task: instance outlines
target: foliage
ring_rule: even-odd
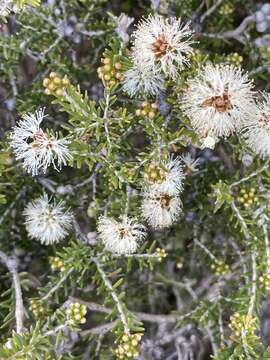
[[[0,323],[0,359],[36,360],[71,359],[173,359],[204,354],[201,359],[270,359],[268,319],[270,256],[269,231],[270,212],[269,205],[270,184],[268,159],[262,159],[253,152],[238,133],[216,141],[215,149],[204,148],[200,134],[194,130],[182,108],[183,96],[191,79],[195,77],[199,68],[209,63],[229,63],[248,71],[256,90],[270,91],[268,35],[258,31],[255,14],[262,5],[253,0],[195,1],[191,0],[131,1],[82,0],[56,1],[19,0],[12,3],[18,7],[16,12],[11,8],[3,17],[0,40],[0,127],[1,131],[0,160]],[[190,66],[185,67],[178,78],[165,80],[165,90],[155,96],[139,95],[132,98],[122,88],[124,73],[133,66],[130,56],[132,50],[131,33],[140,19],[151,13],[159,13],[165,17],[174,16],[192,24],[195,39],[194,50],[189,56]],[[125,214],[145,224],[141,204],[146,196],[143,191],[147,179],[162,179],[167,170],[164,165],[176,158],[181,159],[185,179],[181,196],[183,214],[169,229],[147,228],[147,236],[135,253],[116,254],[105,251],[97,234],[98,218],[103,215],[120,221]],[[44,127],[50,135],[59,132],[59,137],[67,139],[72,158],[60,172],[52,167],[46,172],[33,177],[22,168],[20,160],[15,160],[10,144],[10,132],[22,115],[44,107],[47,115],[44,119]],[[73,214],[72,228],[65,240],[48,246],[42,245],[27,233],[23,211],[26,205],[45,193],[63,203]],[[122,12],[135,19],[126,30],[123,24]],[[23,316],[23,326],[17,323]],[[21,290],[22,310],[18,283]]]

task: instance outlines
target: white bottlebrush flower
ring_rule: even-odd
[[[191,38],[192,32],[190,29],[188,24],[183,24],[180,19],[170,18],[172,19],[166,19],[159,15],[150,15],[147,19],[143,19],[138,25],[136,30],[133,34],[134,39],[133,43],[132,56],[134,63],[139,65],[149,71],[162,71],[167,76],[174,78],[177,74],[177,70],[182,68],[189,63],[186,55],[192,51],[191,44],[192,43]]]
[[[256,114],[253,118],[249,125],[244,129],[244,136],[248,144],[256,154],[257,154],[263,159],[270,156],[270,94],[264,93],[263,96],[263,101],[257,105],[257,110]]]
[[[33,176],[38,174],[39,170],[41,170],[45,173],[48,167],[52,165],[56,170],[61,169],[62,165],[66,165],[68,160],[73,159],[67,147],[70,142],[65,139],[58,139],[57,136],[47,134],[41,129],[40,125],[44,118],[44,109],[40,109],[34,114],[30,113],[24,115],[22,120],[15,126],[11,135],[11,144],[17,160],[22,160],[23,166],[27,172],[32,174]]]
[[[14,4],[13,5],[13,0],[2,0],[0,4],[0,16],[7,17],[5,16],[9,16],[8,15],[12,9]]]
[[[156,191],[160,193],[167,193],[171,195],[177,195],[182,189],[183,185],[184,175],[181,163],[178,157],[176,159],[168,161],[163,161],[156,166],[155,164],[150,164],[148,171],[145,174],[144,178],[149,186],[150,190]]]
[[[202,68],[194,79],[190,80],[188,84],[188,89],[183,98],[183,110],[189,118],[193,127],[197,130],[203,131],[217,136],[226,137],[230,135],[237,129],[241,128],[254,114],[255,107],[253,97],[252,84],[249,82],[247,74],[243,74],[241,70],[230,65],[213,65],[209,64]]]
[[[43,244],[47,245],[60,242],[68,233],[69,228],[70,229],[72,220],[72,216],[69,212],[64,210],[63,202],[56,203],[56,202],[51,203],[46,195],[41,197],[28,204],[24,211],[26,229],[30,237],[39,240]]]
[[[178,218],[181,212],[182,207],[182,203],[179,197],[165,193],[161,193],[154,190],[150,190],[143,193],[143,199],[141,208],[142,212],[142,217],[148,224],[154,228],[159,229],[170,227]]]
[[[145,227],[142,225],[135,223],[134,219],[129,218],[125,216],[120,222],[116,221],[115,219],[104,216],[99,218],[98,223],[97,230],[99,234],[99,237],[105,247],[105,249],[113,253],[121,255],[134,253],[137,249],[141,241],[145,238],[146,234]]]
[[[132,97],[136,95],[142,95],[140,94],[152,96],[158,95],[159,92],[164,89],[163,85],[164,81],[163,77],[159,74],[152,71],[146,71],[142,69],[137,65],[133,65],[130,69],[124,72],[124,79],[122,83],[123,85],[123,90],[129,94]]]

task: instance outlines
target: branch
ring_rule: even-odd
[[[200,23],[203,23],[206,18],[211,15],[224,0],[217,0],[217,2],[210,7],[200,18]]]
[[[24,310],[21,287],[19,276],[17,270],[17,262],[16,258],[10,257],[7,256],[4,252],[0,251],[0,260],[6,267],[12,275],[12,277],[15,293],[15,297],[16,307],[15,311],[16,323],[16,332],[20,335],[23,331],[23,326]]]
[[[112,284],[111,283],[107,277],[100,263],[97,258],[92,258],[93,263],[94,262],[101,277],[105,286],[109,291],[111,295],[111,296],[115,303],[122,323],[124,327],[124,331],[128,334],[130,333],[128,323],[122,304],[119,299],[116,293],[113,288]]]
[[[150,314],[142,312],[136,312],[132,311],[133,315],[134,313],[138,319],[142,321],[153,323],[173,323],[179,320],[180,316],[172,314],[168,315],[158,314]],[[113,309],[105,307],[96,303],[92,302],[85,301],[71,296],[69,299],[72,302],[78,302],[85,305],[90,311],[94,311],[103,313],[107,314],[111,314],[113,310]]]
[[[207,33],[201,33],[200,35],[205,37],[217,39],[223,39],[221,40],[233,38],[242,43],[245,43],[243,36],[241,36],[249,24],[255,21],[255,15],[250,15],[249,17],[248,15],[236,29],[219,34]]]
[[[74,268],[70,268],[67,272],[59,281],[46,295],[41,298],[41,301],[47,300],[49,297],[61,287],[62,283],[66,281],[68,277],[74,270]]]
[[[253,172],[249,175],[243,178],[242,179],[231,184],[230,187],[234,187],[239,185],[240,184],[249,180],[253,177],[254,177],[268,169],[269,165],[268,161],[266,164],[256,171]]]

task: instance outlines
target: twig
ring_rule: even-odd
[[[207,33],[201,33],[200,35],[205,37],[219,39],[223,39],[221,40],[233,38],[237,40],[242,43],[245,43],[244,37],[240,35],[245,31],[245,30],[247,26],[251,23],[255,21],[255,15],[250,15],[249,17],[248,15],[236,29],[219,34]]]
[[[245,238],[248,240],[250,239],[250,236],[247,225],[238,208],[236,207],[235,202],[232,202],[231,204],[231,208],[234,212],[242,227]]]
[[[258,67],[254,69],[249,72],[249,75],[254,75],[260,72],[268,71],[269,73],[270,69],[270,65],[268,64],[264,65]]]
[[[70,268],[67,272],[58,282],[46,295],[41,298],[41,301],[43,301],[47,299],[55,292],[56,292],[67,279],[69,276],[74,270],[74,268]]]
[[[111,296],[115,303],[122,323],[124,327],[124,331],[128,334],[130,333],[128,323],[124,310],[120,301],[116,293],[113,288],[112,284],[111,283],[107,277],[100,263],[97,258],[94,258],[92,259],[95,264],[100,275],[102,279],[104,284],[109,291],[111,295]]]
[[[17,267],[18,267],[16,258],[12,257],[8,257],[4,252],[0,251],[0,260],[6,267],[12,275],[12,277],[15,293],[15,297],[16,307],[15,311],[16,323],[16,332],[20,335],[23,331],[24,306],[23,303],[21,287],[19,276],[17,271]]]
[[[268,169],[269,165],[268,161],[266,164],[256,171],[253,172],[249,175],[245,177],[240,180],[235,182],[230,185],[231,188],[239,185],[240,184],[249,180],[253,177],[254,177]]]
[[[251,319],[255,308],[256,299],[256,295],[257,277],[256,260],[257,254],[254,250],[251,255],[252,265],[252,284],[250,300],[248,312],[248,318]]]
[[[108,116],[108,112],[110,101],[110,93],[107,93],[105,99],[105,107],[103,117],[104,121],[105,119],[104,126],[106,134],[107,141],[110,148],[111,148],[111,142],[109,132],[108,126],[108,122],[107,118]]]
[[[84,186],[93,181],[93,180],[96,176],[98,172],[102,166],[102,164],[100,163],[98,163],[93,172],[91,176],[87,179],[81,183],[78,184],[73,187],[73,189],[77,189]]]
[[[118,320],[114,320],[116,321],[111,322],[107,324],[106,324],[91,328],[91,329],[84,330],[79,334],[83,337],[86,336],[90,334],[103,334],[103,335],[112,330],[117,324]]]
[[[142,321],[153,323],[173,323],[179,320],[182,316],[172,314],[168,315],[158,314],[150,314],[142,312],[136,312],[132,311],[133,315],[134,313],[138,319]],[[71,296],[69,300],[73,302],[78,302],[85,305],[91,311],[102,312],[100,313],[111,314],[113,310],[113,309],[105,307],[96,303],[91,302],[82,300]]]
[[[265,223],[263,223],[262,228],[263,228],[264,238],[265,246],[266,250],[267,264],[267,272],[270,273],[270,248],[268,232],[267,228],[267,224]]]
[[[200,23],[203,23],[206,18],[212,14],[223,1],[224,0],[217,0],[217,2],[212,5],[200,18]]]

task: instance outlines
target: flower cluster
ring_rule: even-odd
[[[219,276],[223,275],[227,273],[228,273],[229,269],[229,266],[222,261],[218,260],[216,261],[215,262],[211,264],[211,269],[214,270],[215,274]]]
[[[77,325],[86,323],[86,319],[87,309],[85,305],[77,302],[76,303],[72,303],[70,304],[68,309],[67,310],[68,321],[69,325],[75,326]]]
[[[157,105],[157,103],[155,102],[150,103],[146,101],[143,101],[141,104],[140,108],[136,110],[136,115],[140,117],[146,117],[150,119],[154,119],[156,115]]]
[[[48,309],[42,301],[34,299],[31,299],[30,302],[30,309],[33,313],[36,318],[43,316],[48,312]]]
[[[49,245],[55,243],[57,243],[61,240],[67,235],[69,230],[71,226],[72,216],[68,211],[64,211],[64,207],[62,202],[56,203],[57,202],[51,203],[46,195],[41,197],[28,204],[24,211],[26,229],[30,237],[39,240],[42,244]]]
[[[115,356],[116,354],[117,359],[135,359],[139,354],[138,347],[140,340],[141,342],[142,334],[137,333],[139,334],[125,334],[122,336],[120,341],[115,351]]]
[[[240,313],[236,312],[231,317],[229,326],[233,332],[233,335],[237,338],[242,338],[251,337],[254,339],[258,338],[255,334],[256,328],[257,330],[256,322],[256,318],[251,317],[247,315],[241,315]]]
[[[134,253],[137,249],[139,245],[146,236],[145,226],[136,223],[134,219],[129,218],[125,216],[123,217],[122,221],[119,222],[112,218],[103,216],[99,218],[97,229],[99,234],[99,237],[105,247],[105,249],[113,253],[121,255]]]
[[[251,188],[249,191],[246,189],[241,189],[239,193],[239,195],[237,199],[243,206],[247,208],[257,203],[258,202],[258,198],[255,193],[255,188]]]
[[[119,56],[114,56],[113,60],[110,57],[106,57],[102,59],[103,66],[98,67],[97,71],[98,73],[98,77],[103,80],[106,86],[110,86],[110,87],[114,86],[117,82],[125,80],[124,79],[124,77],[122,73],[122,65],[119,61]]]
[[[40,125],[44,118],[44,109],[40,109],[34,114],[30,113],[24,115],[22,120],[20,120],[17,126],[15,126],[11,135],[11,146],[13,149],[17,160],[22,160],[23,166],[27,172],[32,174],[34,176],[38,174],[40,169],[45,173],[48,167],[52,164],[55,170],[61,169],[62,165],[66,165],[68,161],[72,159],[72,157],[67,147],[69,141],[65,139],[61,139],[54,135],[44,132]]]
[[[160,262],[167,257],[167,254],[165,250],[166,249],[156,248],[156,254],[158,258],[159,263]]]
[[[145,185],[145,189],[142,194],[143,199],[141,208],[142,212],[142,216],[151,227],[155,228],[165,228],[171,226],[177,219],[181,211],[181,206],[182,204],[179,195],[182,190],[182,185],[184,176],[179,158],[168,162],[161,162],[160,165],[152,164],[144,175]]]
[[[50,259],[51,269],[54,271],[58,271],[63,272],[67,269],[66,268],[64,264],[63,259],[62,261],[59,257],[55,256],[57,257],[50,257]]]
[[[268,273],[266,274],[264,274],[259,277],[259,280],[261,284],[264,288],[266,291],[270,291],[270,274]]]
[[[70,82],[66,75],[64,78],[59,78],[61,77],[54,72],[49,73],[49,77],[44,79],[43,81],[43,85],[45,88],[44,94],[48,95],[63,96],[64,94],[65,89]]]

